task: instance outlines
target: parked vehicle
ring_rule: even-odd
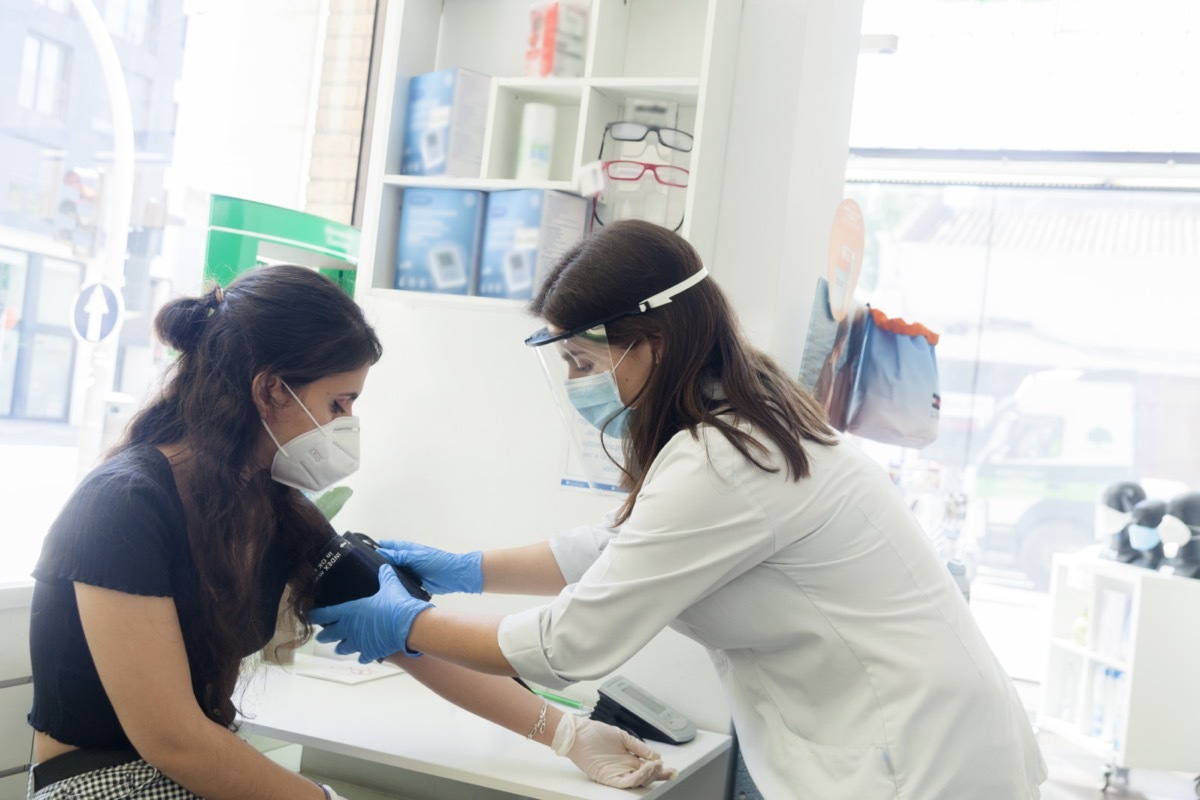
[[[1119,370],[1049,370],[1027,374],[1013,394],[998,403],[987,441],[976,463],[968,468],[964,553],[976,563],[1009,564],[1024,572],[1038,590],[1047,588],[1052,553],[1079,549],[1095,541],[1095,505],[1105,487],[1117,481],[1165,479],[1193,486],[1200,485],[1200,378]]]

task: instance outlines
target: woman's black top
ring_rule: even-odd
[[[65,744],[98,749],[120,749],[132,747],[102,686],[81,626],[73,585],[74,581],[136,595],[174,598],[197,700],[201,700],[204,685],[215,675],[214,663],[201,641],[198,577],[187,539],[184,509],[166,456],[154,446],[136,446],[120,453],[93,471],[78,486],[51,527],[35,570],[30,635],[34,699],[28,720],[32,727]],[[266,557],[260,584],[261,606],[255,624],[261,649],[271,637],[286,579],[274,547]]]

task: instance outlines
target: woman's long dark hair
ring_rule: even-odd
[[[742,420],[780,447],[790,479],[797,480],[809,474],[809,460],[802,443],[806,440],[832,446],[838,440],[822,409],[807,391],[783,372],[771,358],[746,342],[726,297],[712,279],[706,279],[675,296],[670,303],[647,312],[623,317],[605,325],[609,343],[623,347],[652,336],[661,346],[647,382],[631,404],[624,449],[625,487],[630,491],[617,519],[624,522],[632,511],[647,469],[670,438],[683,429],[695,434],[699,424],[713,425],[747,459],[768,473],[780,470],[769,462],[767,447],[734,423]],[[582,241],[554,265],[528,309],[555,327],[569,330],[635,307],[639,302],[677,284],[703,268],[698,254],[684,238],[656,224],[626,219],[606,226]]]
[[[278,376],[295,391],[317,379],[374,364],[382,354],[381,344],[359,308],[339,287],[313,270],[291,265],[251,269],[225,288],[200,297],[179,298],[165,304],[154,319],[158,338],[180,354],[168,372],[161,393],[132,419],[124,438],[109,456],[138,445],[185,444],[187,459],[173,466],[186,514],[189,547],[198,571],[202,616],[197,629],[215,664],[215,674],[196,676],[197,691],[205,713],[223,725],[232,726],[236,712],[232,700],[242,658],[257,649],[270,634],[255,627],[261,616],[263,563],[268,550],[283,560],[290,587],[289,612],[302,624],[302,640],[311,634],[310,611],[313,576],[309,557],[333,532],[319,511],[300,492],[273,481],[254,459],[263,429],[253,395],[255,376],[264,371]]]

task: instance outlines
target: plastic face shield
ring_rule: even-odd
[[[622,435],[628,411],[622,404],[615,384],[614,367],[623,355],[623,348],[610,347],[605,326],[601,324],[590,329],[535,349],[554,398],[555,405],[567,428],[570,450],[564,484],[602,491],[620,491],[623,460]]]
[[[617,390],[614,370],[628,351],[627,346],[610,344],[606,325],[618,319],[642,313],[670,302],[673,297],[707,277],[707,269],[702,269],[687,279],[639,303],[633,308],[607,316],[591,324],[567,330],[546,327],[533,334],[524,341],[537,353],[561,416],[566,424],[571,451],[564,483],[601,491],[620,491],[623,461],[622,436],[628,411],[622,404]]]

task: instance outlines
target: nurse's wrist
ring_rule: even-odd
[[[421,644],[421,637],[418,631],[419,622],[426,613],[437,609],[431,604],[426,604],[424,608],[418,610],[412,618],[407,623],[407,630],[402,629],[406,623],[402,620],[397,622],[401,629],[400,633],[403,637],[403,648],[399,653],[410,658],[422,656],[426,647]]]
[[[552,747],[554,737],[566,713],[548,704],[545,724],[539,732],[529,737],[530,738],[548,747]]]

